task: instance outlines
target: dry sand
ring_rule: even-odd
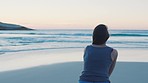
[[[78,83],[79,77],[81,73],[83,66],[82,59],[83,53],[83,49],[64,49],[59,50],[55,49],[56,50],[49,50],[37,51],[31,52],[33,51],[28,52],[8,53],[4,54],[0,56],[0,83]],[[147,73],[148,67],[148,60],[147,56],[148,52],[147,50],[134,50],[132,49],[128,50],[124,49],[126,50],[119,50],[119,55],[117,64],[115,69],[110,79],[111,79],[112,83],[147,83],[148,81],[148,71]]]
[[[47,65],[36,67],[24,69],[11,71],[3,72],[0,73],[0,83],[78,83],[79,75],[81,74],[82,68],[83,63],[81,62],[67,62],[65,63],[61,63],[49,65]],[[147,77],[148,73],[147,71],[148,69],[148,63],[146,62],[118,62],[114,71],[111,77],[111,79],[112,83],[147,83],[148,81]]]

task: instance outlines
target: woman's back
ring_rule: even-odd
[[[91,45],[90,45],[86,47],[84,54],[84,72],[83,70],[81,77],[80,75],[80,80],[89,81],[109,81],[109,69],[112,63],[111,54],[111,53],[113,50],[112,48],[107,46],[105,47],[95,47]]]

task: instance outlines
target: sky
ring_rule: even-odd
[[[107,25],[110,29],[148,29],[148,0],[0,0],[0,22],[12,23],[17,24],[36,29],[62,29],[66,28],[71,29],[91,29],[95,27],[97,25],[102,23]]]

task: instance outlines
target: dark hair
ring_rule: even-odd
[[[93,44],[98,45],[105,44],[109,37],[109,35],[108,31],[107,26],[103,24],[98,24],[100,25],[96,26],[93,32]]]

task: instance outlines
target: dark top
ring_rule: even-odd
[[[95,47],[91,45],[90,45],[86,47],[84,54],[84,69],[81,76],[80,75],[80,80],[83,81],[109,81],[109,69],[112,63],[111,54],[111,53],[113,50],[113,48],[109,47],[105,46],[107,47]]]

